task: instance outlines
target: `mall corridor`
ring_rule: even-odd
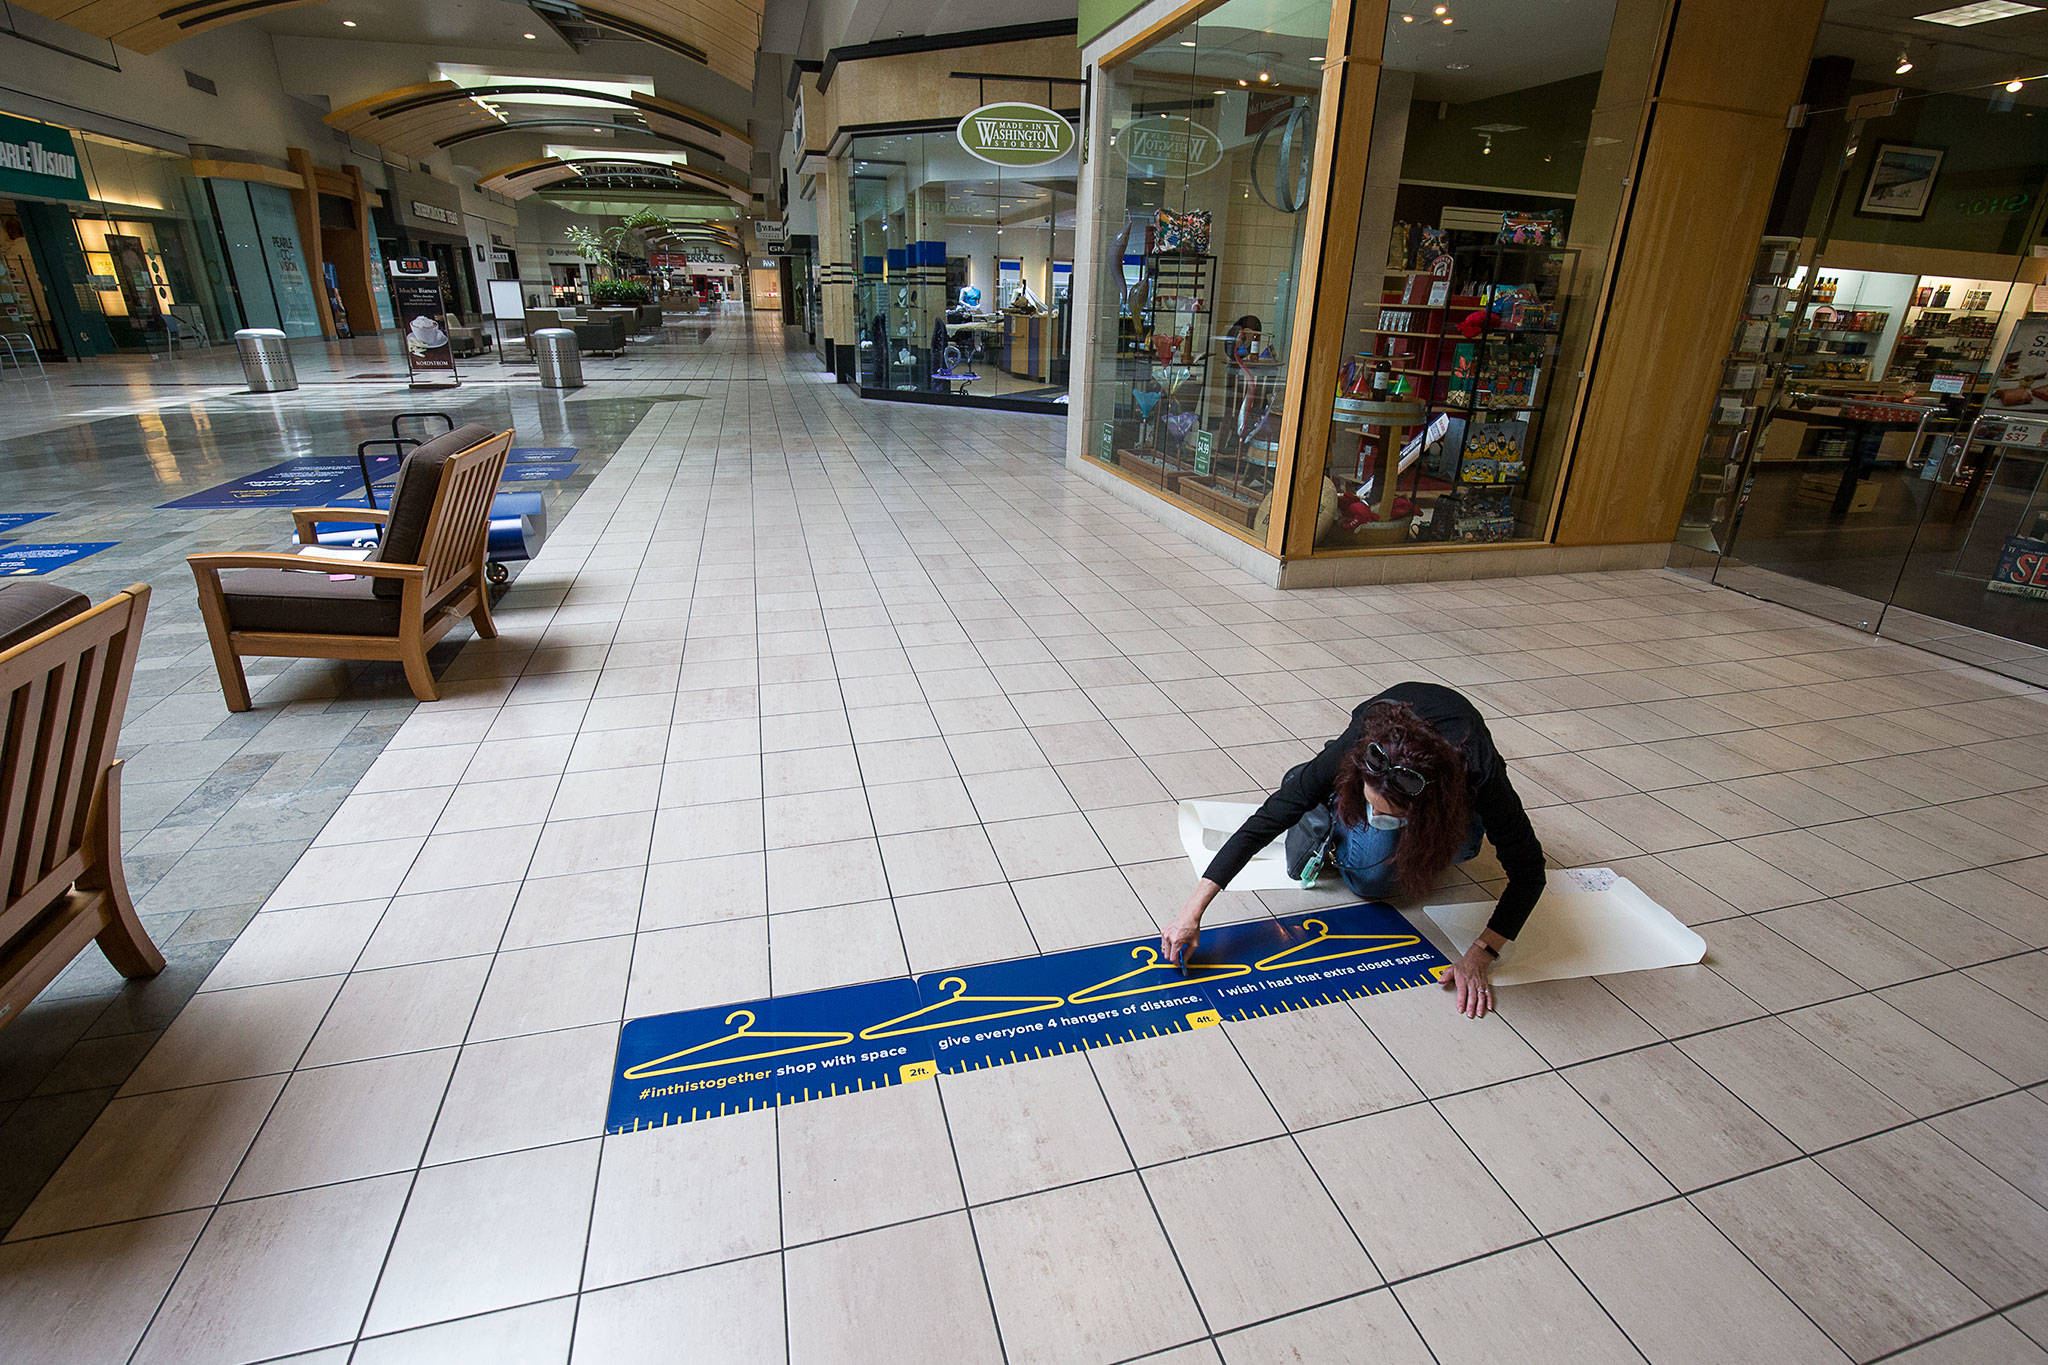
[[[56,576],[96,595],[141,575],[156,591],[128,728],[130,882],[183,983],[121,985],[94,950],[0,1037],[0,1132],[14,1151],[58,1150],[13,1201],[0,1254],[0,1360],[48,1362],[1195,1361],[2042,1361],[2048,1331],[2048,699],[2038,689],[1659,569],[1280,592],[1065,468],[1060,418],[874,403],[826,381],[771,316],[732,313],[661,341],[569,400],[482,373],[459,401],[583,459],[544,547],[499,600],[496,641],[451,637],[436,703],[414,704],[392,665],[272,664],[247,714],[223,711],[181,554],[287,539],[281,511],[151,513],[175,478],[211,482],[272,464],[278,441],[331,445],[406,399],[359,351],[286,399],[56,376],[41,403],[100,416],[0,433],[0,482],[67,502],[65,537],[127,542]],[[1154,936],[1192,886],[1175,803],[1259,797],[1381,687],[1410,678],[1453,684],[1481,705],[1554,867],[1612,867],[1706,938],[1702,965],[1500,988],[1498,1016],[1471,1022],[1437,989],[1402,990],[1034,1060],[607,1136],[614,1059],[624,1021]],[[1228,891],[1210,926],[1348,903],[1348,894]],[[1431,903],[1489,900],[1500,869],[1484,854],[1440,886]]]

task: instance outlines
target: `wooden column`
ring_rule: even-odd
[[[1338,374],[1346,353],[1347,316],[1389,0],[1339,0],[1334,4],[1319,107],[1315,164],[1307,208],[1297,310],[1288,349],[1287,384],[1280,442],[1282,466],[1276,473],[1276,489],[1287,490],[1286,513],[1271,518],[1266,550],[1289,559],[1312,553]]]
[[[1825,0],[1676,0],[1663,67],[1650,100],[1648,134],[1618,247],[1612,291],[1597,336],[1555,537],[1566,546],[1669,541],[1675,534],[1693,464],[1782,158],[1787,111],[1798,99]]]
[[[299,176],[300,184],[291,191],[303,256],[307,263],[311,288],[323,334],[330,339],[338,337],[338,330],[327,297],[324,273],[324,252],[320,229],[317,174],[310,152],[303,148],[287,147],[287,157],[292,170]]]

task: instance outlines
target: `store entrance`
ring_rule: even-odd
[[[1914,88],[1855,30],[1825,27],[1808,79],[1806,124],[1791,137],[1769,228],[1760,246],[1682,518],[1676,562],[1720,583],[1869,632],[1920,643],[2036,681],[2048,682],[2048,576],[2028,572],[2048,547],[2048,323],[2042,206],[2048,175],[2048,90],[1971,80],[1986,59],[1922,55],[1928,88]],[[2048,60],[2048,50],[2012,62]]]
[[[55,359],[61,355],[49,301],[29,244],[29,229],[12,200],[0,200],[0,333],[17,338],[24,333],[30,337],[37,352],[46,359]]]

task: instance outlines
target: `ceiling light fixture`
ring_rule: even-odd
[[[522,35],[525,40],[536,40],[537,36],[535,33],[527,32]]]
[[[1894,74],[1901,75],[1909,73],[1915,68],[1907,50],[1903,46],[1898,55]]]
[[[1263,83],[1269,82],[1271,78],[1269,72],[1261,71],[1258,76],[1258,80]]]
[[[2042,6],[2012,2],[2008,0],[1978,0],[1975,2],[1914,16],[1915,20],[1953,27],[1966,27],[2042,11]]]
[[[1434,13],[1439,16],[1447,15],[1448,11],[1447,5],[1439,5],[1434,8]]]
[[[1312,62],[1322,62],[1326,59],[1321,55],[1312,55],[1307,59]]]
[[[1239,78],[1237,82],[1238,86],[1248,88],[1249,82],[1243,78]]]
[[[1446,64],[1446,70],[1457,71],[1469,70],[1471,64],[1468,62],[1450,62]]]
[[[1413,14],[1403,13],[1400,20],[1404,23],[1411,23],[1415,20]]]
[[[1449,26],[1453,24],[1454,20],[1448,16],[1439,21],[1443,26]]]
[[[2006,83],[2004,89],[2011,93],[2018,93],[2023,89],[2025,82],[2023,78],[2016,78]]]
[[[1195,40],[1180,40],[1180,45],[1186,47],[1194,47],[1198,45]]]
[[[350,19],[343,19],[342,26],[346,28],[354,28],[358,26],[357,21]]]

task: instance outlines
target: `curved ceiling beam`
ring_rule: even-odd
[[[702,142],[637,128],[623,129],[613,123],[555,118],[543,118],[500,123],[494,120],[482,127],[467,130],[436,139],[435,146],[446,149],[501,134],[552,130],[560,132],[586,131],[625,132],[650,138],[718,160],[724,159],[718,151]],[[622,151],[620,155],[632,155],[631,149]]]
[[[753,85],[761,28],[761,6],[741,0],[606,0],[600,5],[583,4],[575,0],[535,0],[531,8],[559,26],[585,25],[647,43],[703,65],[737,85],[748,89]]]
[[[560,97],[563,107],[582,108],[595,103],[638,118],[638,124],[620,126],[700,146],[729,165],[749,165],[753,146],[744,134],[702,112],[657,96],[636,93],[621,95],[535,80],[506,80],[467,88],[448,80],[392,89],[325,115],[328,126],[422,160],[443,146],[441,138],[508,126],[512,121],[486,106],[502,97]],[[588,127],[596,119],[575,120]]]
[[[605,0],[596,8],[567,0],[544,0],[533,7],[558,25],[584,24],[643,41],[703,65],[744,90],[753,87],[762,20],[761,0]],[[151,54],[186,37],[232,23],[315,3],[322,0],[9,0],[15,5],[142,54]]]
[[[9,0],[15,5],[147,56],[181,39],[221,26],[312,3],[319,0]]]
[[[503,168],[479,178],[478,187],[518,199],[571,182],[600,182],[594,187],[603,188],[602,181],[617,179],[665,183],[673,188],[722,195],[744,209],[752,202],[750,189],[701,172],[658,162],[635,161],[629,156],[600,158],[545,158]]]

